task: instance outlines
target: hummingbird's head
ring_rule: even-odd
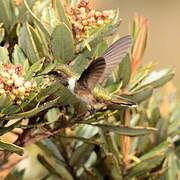
[[[67,88],[73,92],[74,92],[75,87],[76,83],[76,79],[71,76],[68,75],[61,71],[57,70],[58,71],[51,71],[47,73],[35,75],[35,77],[38,76],[49,76],[57,80],[62,84],[67,87],[69,87]]]

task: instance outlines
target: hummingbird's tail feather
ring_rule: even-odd
[[[113,107],[117,107],[115,108],[120,107],[131,108],[135,108],[137,107],[137,103],[127,98],[121,96],[113,95],[113,96],[108,104],[108,106]]]

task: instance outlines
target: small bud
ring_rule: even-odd
[[[102,13],[104,17],[108,17],[110,14],[110,12],[106,10],[105,9]]]
[[[1,76],[4,78],[10,79],[8,78],[10,78],[10,74],[6,72],[1,72]]]
[[[13,73],[11,77],[14,81],[15,80],[18,78],[18,75],[15,73]]]
[[[20,99],[23,100],[25,99],[25,96],[20,96]]]
[[[85,13],[81,15],[81,17],[83,20],[87,19],[87,15]]]
[[[6,93],[4,89],[0,89],[0,93],[1,95],[5,95]]]
[[[110,13],[108,18],[111,19],[113,19],[114,15],[112,11],[108,12]]]
[[[35,80],[32,84],[33,89],[34,88],[37,87],[37,84]]]
[[[25,97],[29,96],[29,93],[27,91],[24,95]]]
[[[94,17],[90,17],[92,18],[88,19],[88,22],[91,23],[95,23],[95,18]]]
[[[24,84],[24,86],[26,89],[30,89],[32,85],[30,81],[26,81]]]
[[[82,24],[79,24],[78,27],[81,31],[83,28],[84,28]]]
[[[21,100],[17,100],[19,101],[16,101],[16,104],[20,105],[22,103]]]
[[[83,6],[82,8],[81,6],[80,11],[82,14],[86,12],[86,10]]]
[[[99,19],[97,22],[98,25],[101,25],[105,22],[101,19]]]
[[[0,89],[3,89],[4,88],[4,84],[2,83],[0,83]]]
[[[10,80],[5,81],[5,84],[9,86],[12,86],[13,84],[13,80],[9,79]]]
[[[102,16],[102,13],[98,11],[96,13],[95,11],[95,16],[98,17]]]
[[[19,92],[18,89],[12,89],[12,93],[16,95],[18,95]]]
[[[24,82],[24,78],[20,78],[16,79],[14,83],[16,87],[18,87],[22,86]]]
[[[15,73],[15,69],[12,69],[12,68],[8,70],[8,73],[12,75],[13,74]]]
[[[18,89],[18,90],[20,94],[24,94],[26,90],[23,86],[20,86]]]
[[[88,23],[87,20],[83,20],[82,23],[85,27]]]
[[[14,100],[16,98],[15,95],[11,94],[9,95],[12,100]]]

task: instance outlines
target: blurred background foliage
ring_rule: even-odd
[[[126,56],[104,85],[104,89],[99,87],[95,92],[103,97],[104,93],[110,97],[122,97],[137,103],[138,107],[128,109],[116,106],[105,110],[91,114],[87,114],[87,105],[61,84],[42,77],[36,77],[33,73],[46,73],[57,68],[63,72],[71,74],[78,79],[83,71],[88,66],[88,58],[101,55],[107,47],[107,43],[101,40],[115,33],[119,25],[119,11],[113,11],[113,17],[99,23],[81,34],[77,36],[76,28],[83,29],[79,25],[75,26],[64,10],[63,5],[64,1],[56,0],[31,0],[27,1],[17,0],[9,0],[0,2],[0,21],[2,22],[0,30],[0,39],[1,43],[0,52],[2,64],[1,76],[3,81],[2,89],[7,91],[1,91],[0,102],[1,107],[0,111],[1,129],[0,147],[2,151],[0,155],[1,161],[1,177],[7,179],[64,179],[68,180],[75,179],[111,179],[116,180],[127,179],[176,179],[180,177],[179,170],[180,166],[179,157],[179,134],[180,126],[179,122],[180,106],[176,96],[176,90],[170,81],[174,75],[174,71],[171,67],[164,69],[159,65],[161,70],[156,70],[156,64],[159,60],[152,63],[141,61],[145,59],[152,60],[156,54],[149,51],[147,57],[145,52],[147,41],[152,38],[149,34],[149,21],[142,15],[129,15],[129,9],[124,9],[122,1],[120,7],[120,17],[124,17],[121,8],[133,20],[122,20],[126,24],[120,34],[132,34],[133,44],[128,56]],[[20,102],[10,96],[12,85],[8,78],[13,78],[9,74],[9,69],[15,73],[17,78],[21,79],[20,84],[27,88],[25,84],[31,85],[27,95],[20,93]],[[96,5],[102,8],[117,8],[116,4],[100,4],[99,0]],[[20,78],[14,69],[19,64],[23,73]],[[119,38],[118,34],[109,40],[109,44]],[[68,0],[68,3],[75,5],[77,0]],[[131,26],[131,30],[126,26],[128,21]],[[12,68],[6,64],[14,64]],[[36,87],[32,86],[35,80]],[[78,116],[82,114],[88,116]],[[87,2],[82,0],[83,4]],[[15,155],[24,155],[23,157]]]

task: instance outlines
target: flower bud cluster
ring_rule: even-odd
[[[14,65],[10,64],[0,63],[0,96],[3,95],[10,97],[16,104],[21,104],[22,100],[26,97],[29,96],[30,91],[34,90],[37,86],[36,81],[32,80],[30,81],[26,81],[24,78],[24,74],[22,65]]]
[[[89,36],[91,30],[97,27],[107,23],[113,18],[113,13],[114,12],[105,10],[101,12],[99,11],[94,10],[89,2],[89,0],[80,0],[79,4],[75,7],[65,7],[67,15],[70,20],[75,38],[77,41],[81,41]]]

